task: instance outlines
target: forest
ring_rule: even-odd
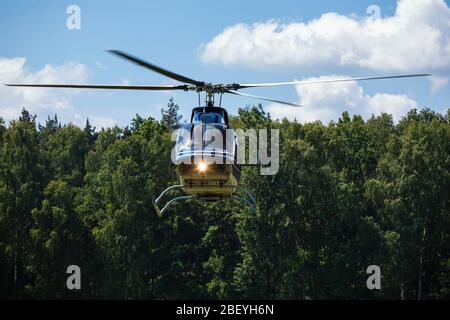
[[[177,181],[175,168],[170,162],[171,132],[182,120],[177,106],[171,99],[159,120],[136,115],[128,127],[96,129],[87,121],[85,128],[60,123],[56,115],[41,124],[25,108],[19,118],[10,122],[0,121],[0,299],[450,299],[450,109],[443,115],[428,109],[412,110],[396,124],[388,113],[366,119],[344,112],[337,121],[326,124],[316,122],[303,124],[293,121],[272,119],[260,105],[240,109],[230,120],[234,128],[274,128],[280,130],[280,167],[277,175],[261,176],[257,167],[243,167],[241,183],[255,195],[259,209],[257,213],[236,202],[204,203],[194,200],[173,205],[161,219],[157,217],[151,201],[164,189]],[[81,270],[82,290],[68,290],[66,267],[77,264]],[[381,290],[367,290],[368,265],[378,265],[381,270]]]

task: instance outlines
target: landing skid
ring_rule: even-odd
[[[196,199],[204,201],[218,201],[223,200],[230,199],[242,202],[246,204],[251,208],[253,212],[256,212],[256,201],[253,195],[246,189],[240,186],[220,186],[224,188],[229,188],[242,191],[245,193],[246,197],[242,197],[234,194],[227,198],[221,197],[209,197],[189,195],[185,196],[179,196],[172,199],[167,202],[162,209],[159,208],[159,204],[163,198],[165,194],[172,190],[181,189],[183,188],[183,185],[173,185],[164,190],[156,200],[152,202],[158,217],[162,217],[163,213],[168,209],[171,204],[178,201],[183,201],[191,199]]]

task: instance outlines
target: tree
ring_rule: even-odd
[[[97,129],[93,126],[91,124],[88,118],[86,121],[86,123],[84,128],[84,132],[87,137],[90,146],[91,148],[94,144],[98,136],[98,133],[94,130]]]
[[[270,298],[295,299],[448,299],[450,295],[450,217],[448,213],[450,194],[450,108],[444,116],[429,109],[412,110],[395,125],[391,115],[383,114],[366,119],[344,113],[339,119],[326,125],[319,122],[306,123],[272,120],[260,105],[241,109],[230,120],[233,128],[280,129],[280,168],[275,176],[261,176],[258,167],[242,166],[240,183],[256,196],[258,208],[256,214],[246,206],[234,201],[207,203],[194,199],[172,205],[162,218],[157,217],[151,201],[166,187],[177,182],[174,167],[169,161],[173,144],[170,131],[179,123],[178,107],[171,98],[161,120],[136,116],[128,127],[102,129],[97,133],[88,120],[84,129],[60,123],[56,115],[41,125],[24,109],[18,119],[6,126],[0,118],[0,297],[12,299],[29,298],[205,299]],[[66,289],[66,267],[72,264],[81,266],[83,290],[74,292]],[[374,264],[381,267],[383,290],[366,289],[367,267]]]
[[[1,152],[0,191],[0,227],[2,231],[0,241],[0,254],[2,262],[2,273],[5,281],[0,282],[1,291],[11,298],[15,299],[27,297],[26,288],[29,282],[29,276],[26,271],[30,266],[30,230],[32,223],[31,211],[38,206],[42,196],[43,174],[43,167],[41,163],[39,148],[38,133],[36,129],[35,116],[32,116],[24,109],[18,121],[12,121],[9,127],[4,134]]]
[[[74,186],[81,186],[83,182],[83,178],[85,174],[85,164],[84,159],[89,150],[91,141],[90,133],[74,125],[70,124],[52,131],[42,131],[40,135],[42,156],[46,164],[46,174],[48,181],[55,179],[62,179]]]
[[[55,298],[80,298],[83,292],[79,291],[70,291],[64,286],[67,276],[65,269],[71,265],[78,265],[83,272],[83,276],[87,278],[92,275],[89,271],[91,234],[88,229],[84,226],[74,210],[74,199],[77,189],[69,185],[65,180],[54,180],[49,183],[45,190],[41,208],[35,208],[32,212],[34,222],[31,232],[33,270],[36,278],[33,288],[33,295],[48,299]],[[89,293],[89,284],[82,289]]]
[[[169,102],[167,105],[167,109],[161,109],[162,120],[161,121],[164,126],[171,130],[173,130],[179,126],[180,125],[180,121],[182,117],[178,112],[179,112],[179,108],[178,104],[175,104],[173,98],[169,98]]]

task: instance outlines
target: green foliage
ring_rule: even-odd
[[[24,110],[19,119],[6,126],[0,118],[0,299],[39,298],[198,299],[263,298],[302,299],[352,298],[361,299],[450,299],[450,172],[450,109],[444,116],[429,110],[411,110],[397,125],[387,113],[366,120],[344,113],[338,121],[325,125],[319,122],[303,124],[286,120],[273,121],[261,105],[241,110],[229,120],[234,128],[280,128],[280,170],[275,176],[260,176],[258,167],[243,167],[240,183],[255,194],[260,209],[256,215],[240,204],[224,201],[213,204],[190,201],[174,205],[162,219],[158,219],[151,202],[165,187],[176,182],[176,175],[170,162],[171,130],[180,123],[179,108],[171,98],[161,121],[136,115],[129,127],[95,130],[88,121],[83,129],[70,124],[62,125],[56,116],[48,119],[44,125],[37,125],[34,117]],[[66,290],[66,268],[74,263],[82,269],[82,291]],[[382,269],[382,290],[369,291],[366,287],[366,268],[374,263]]]
[[[161,114],[162,118],[161,123],[169,129],[174,129],[178,127],[180,123],[182,116],[178,114],[179,110],[179,105],[175,104],[173,98],[170,98],[169,102],[167,105],[167,109],[161,109]]]

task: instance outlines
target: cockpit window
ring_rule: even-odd
[[[195,112],[194,115],[193,122],[196,123],[200,122],[205,123],[219,123],[224,124],[225,122],[223,116],[217,113],[213,112]]]

